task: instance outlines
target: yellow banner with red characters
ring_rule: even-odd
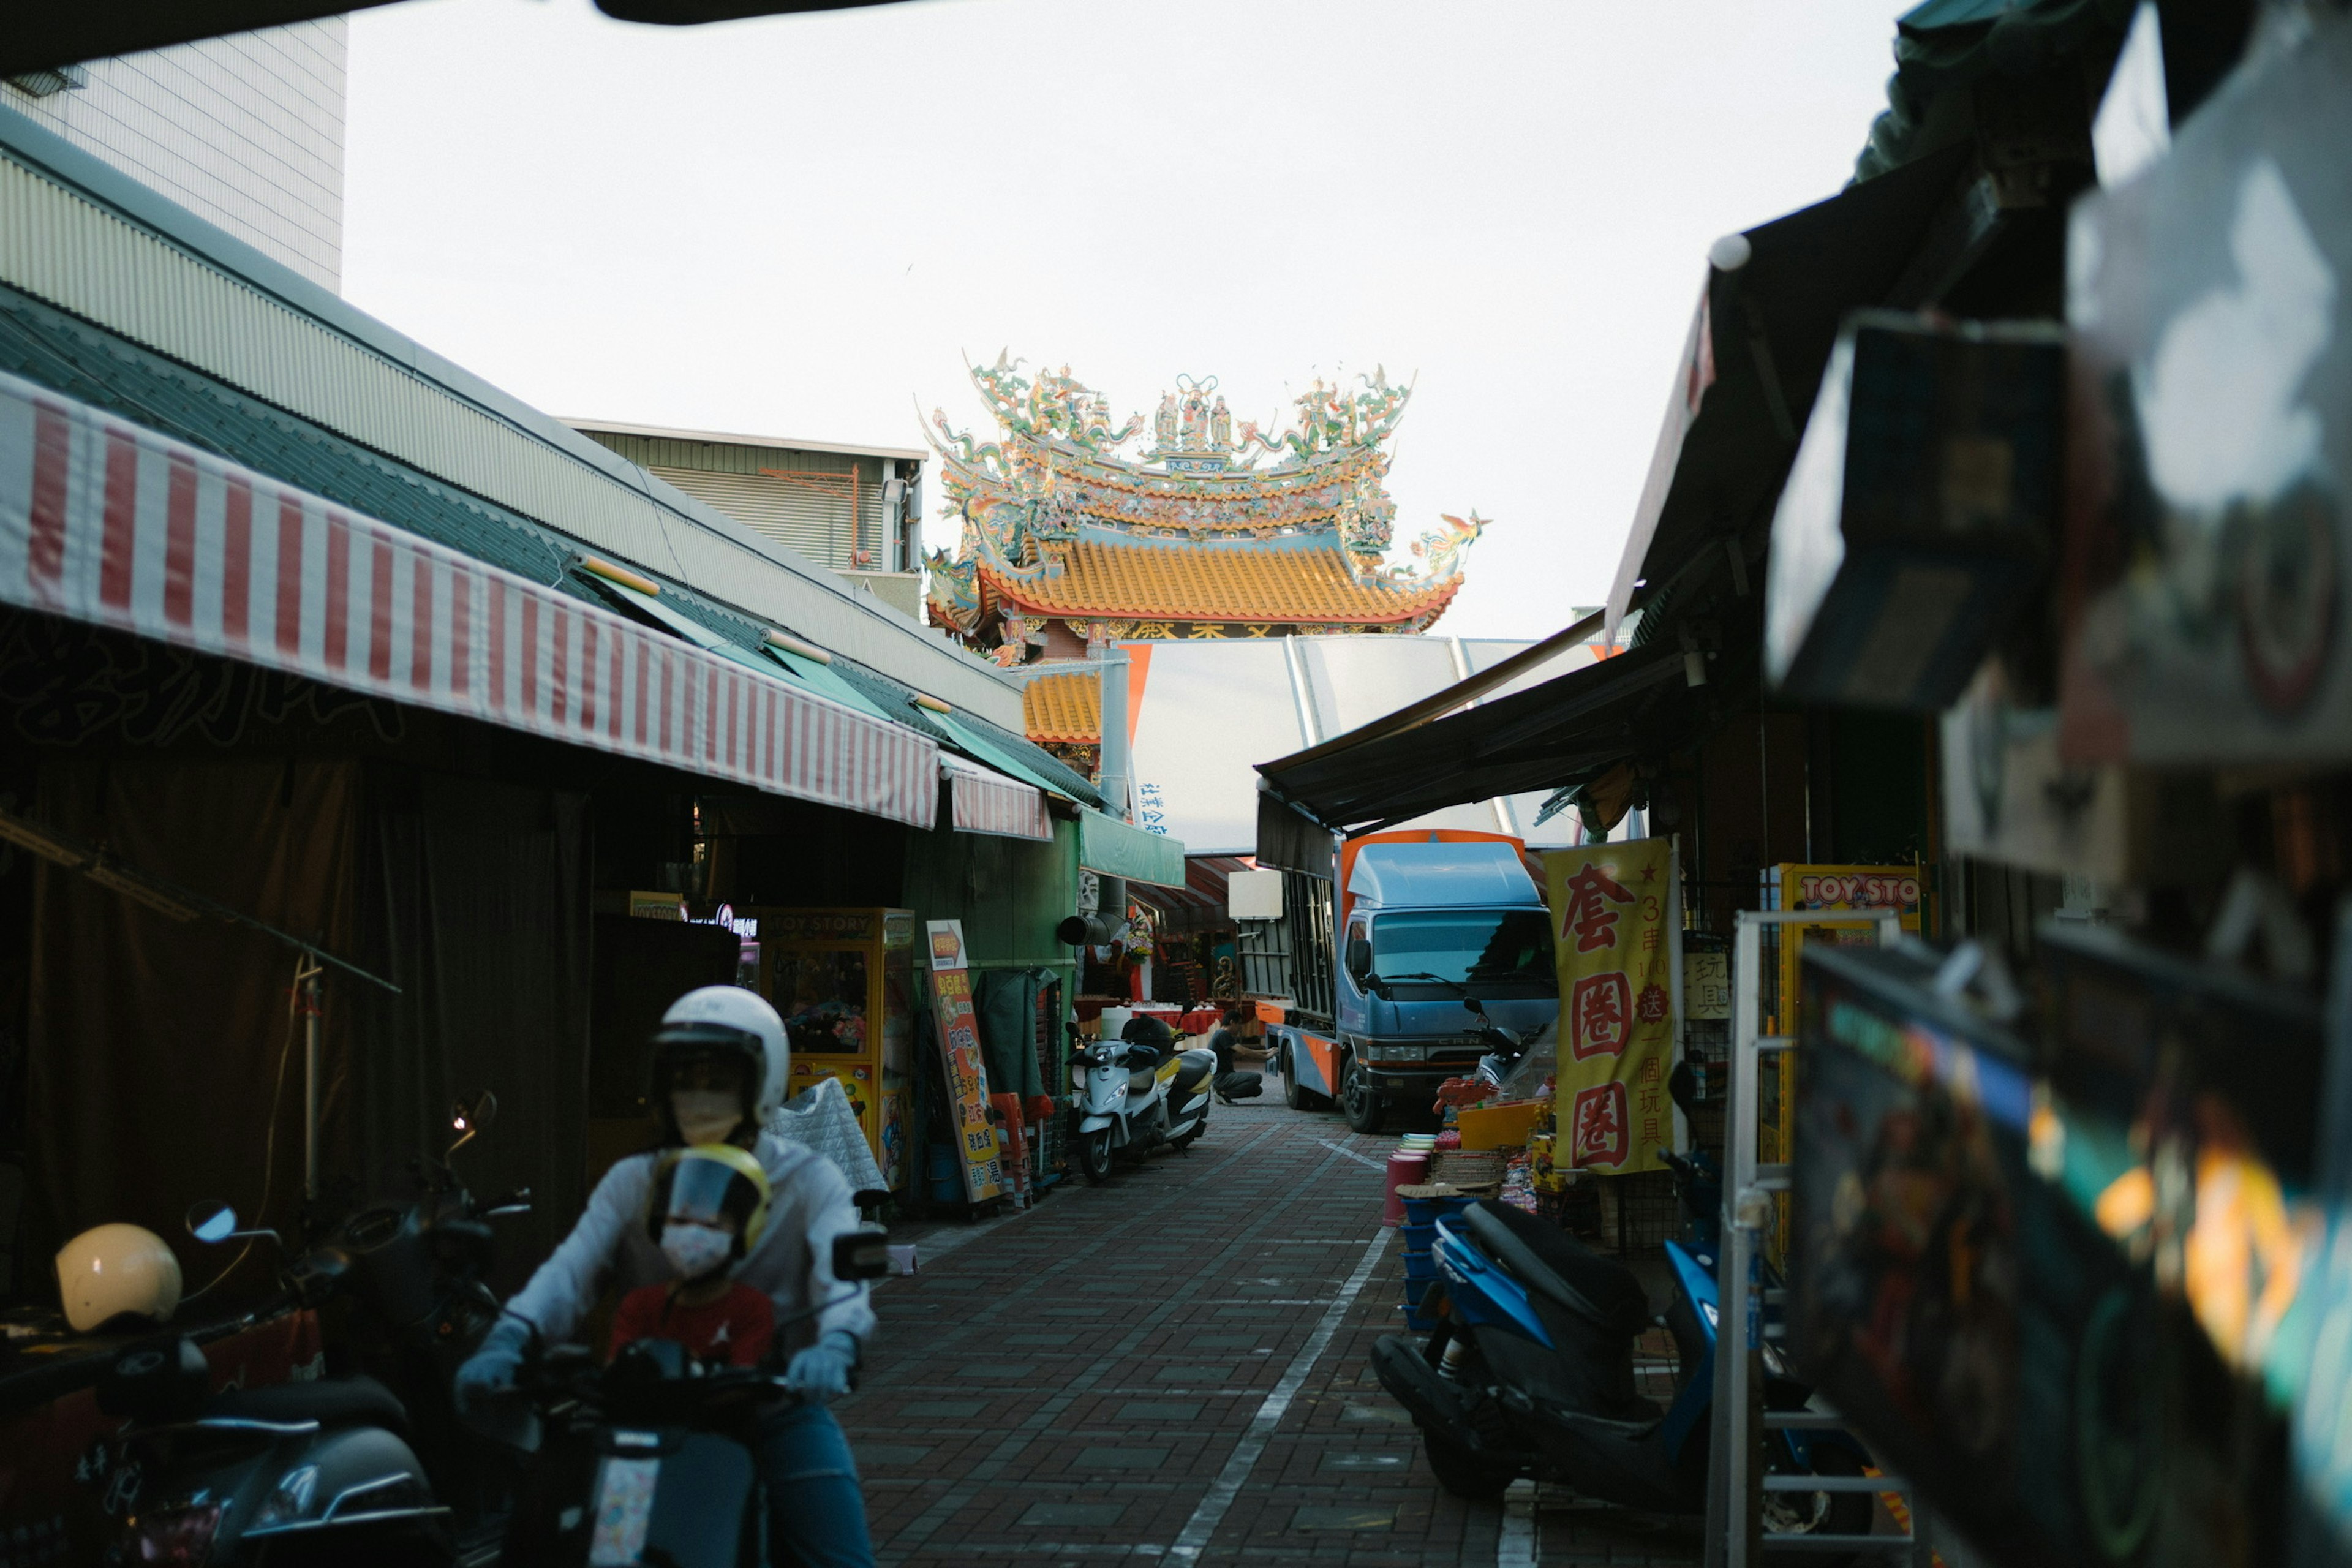
[[[1653,838],[1545,853],[1546,890],[1554,929],[1560,1004],[1555,1078],[1557,1137],[1562,1163],[1612,1174],[1662,1169],[1657,1152],[1673,1142],[1672,1107],[1666,1090],[1675,1032],[1670,965],[1675,945],[1669,922],[1675,880],[1674,844],[1671,839]]]

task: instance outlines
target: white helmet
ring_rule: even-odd
[[[661,1027],[652,1038],[655,1048],[649,1101],[667,1133],[677,1136],[669,1103],[669,1079],[675,1065],[692,1058],[717,1055],[740,1058],[745,1063],[754,1092],[751,1113],[755,1124],[761,1127],[784,1099],[790,1059],[789,1045],[782,1017],[764,998],[741,986],[722,984],[699,987],[678,999],[664,1015]]]
[[[183,1278],[177,1257],[157,1234],[134,1225],[117,1223],[99,1226],[74,1237],[57,1254],[56,1266],[67,1321],[77,1332],[89,1332],[127,1312],[164,1323],[173,1316],[182,1298]]]

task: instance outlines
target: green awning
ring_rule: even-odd
[[[1184,848],[1181,841],[1138,828],[1090,808],[1079,811],[1079,866],[1101,874],[1157,886],[1181,887],[1187,884]]]
[[[904,717],[888,714],[824,662],[802,656],[767,642],[761,651],[772,661],[816,692],[850,708],[903,724]]]
[[[930,722],[947,734],[953,742],[974,758],[1009,776],[1033,785],[1053,796],[1066,800],[1075,799],[1066,787],[1055,784],[1008,750],[979,731],[977,726],[961,722],[955,715],[925,710]]]

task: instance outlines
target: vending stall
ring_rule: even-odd
[[[837,1079],[856,1112],[888,1189],[898,1191],[906,1182],[905,1127],[912,1071],[914,950],[919,926],[914,911],[888,908],[827,909],[762,908],[742,911],[758,918],[761,935],[760,990],[783,1016],[793,1056],[788,1094],[797,1096],[825,1078]]]

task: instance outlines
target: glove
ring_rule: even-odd
[[[452,1394],[460,1417],[483,1435],[518,1447],[535,1447],[538,1424],[535,1416],[515,1394],[516,1378],[533,1333],[530,1325],[517,1317],[502,1317],[489,1331],[473,1355],[462,1364],[456,1375]]]
[[[860,1360],[858,1342],[846,1331],[835,1330],[824,1335],[816,1344],[798,1352],[790,1361],[784,1380],[787,1389],[810,1403],[822,1405],[850,1393],[852,1376]]]

